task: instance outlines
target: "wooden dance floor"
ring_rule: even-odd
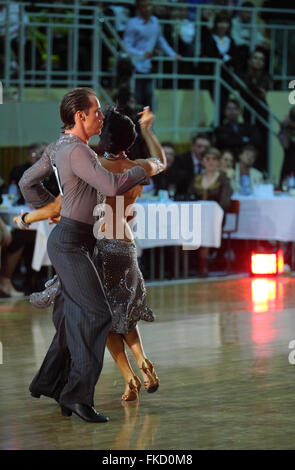
[[[74,415],[70,418],[61,417],[58,405],[48,398],[34,399],[28,394],[28,385],[38,368],[51,341],[54,330],[51,321],[51,310],[37,310],[31,307],[28,300],[0,302],[0,340],[3,346],[3,363],[0,367],[1,386],[0,415],[0,449],[34,449],[152,450],[231,449],[294,449],[295,437],[295,366],[289,363],[290,348],[289,344],[295,337],[295,278],[283,278],[260,280],[246,278],[231,280],[194,282],[182,284],[149,287],[149,304],[158,316],[154,324],[140,323],[146,355],[154,362],[161,382],[159,390],[154,394],[147,394],[143,389],[139,403],[122,404],[120,397],[124,389],[123,380],[107,351],[105,358],[104,369],[96,389],[95,406],[110,417],[110,422],[105,424],[85,423]]]

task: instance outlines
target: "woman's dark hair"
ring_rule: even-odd
[[[136,137],[136,133],[135,126],[131,119],[127,116],[120,113],[113,106],[107,110],[105,114],[103,128],[100,137],[100,148],[103,148],[104,151],[115,154],[123,151],[127,151],[131,147],[134,142]]]
[[[90,98],[92,96],[96,97],[95,91],[90,88],[85,87],[81,88],[74,88],[64,95],[60,104],[60,117],[63,123],[62,130],[71,129],[75,124],[74,116],[77,111],[84,111],[88,116],[88,111],[91,105]]]
[[[212,33],[216,33],[217,29],[217,24],[223,22],[227,22],[229,23],[228,34],[230,34],[231,26],[231,19],[227,13],[223,12],[219,13],[217,13],[214,19],[214,24],[212,29]]]

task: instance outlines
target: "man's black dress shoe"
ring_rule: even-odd
[[[88,422],[93,422],[97,423],[108,422],[109,418],[103,415],[98,412],[92,407],[88,405],[76,403],[77,404],[61,405],[61,412],[63,416],[71,416],[73,412],[74,413],[82,419]]]

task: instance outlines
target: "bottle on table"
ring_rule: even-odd
[[[251,188],[250,176],[247,174],[242,174],[240,177],[240,194],[247,196],[251,194],[252,193]]]

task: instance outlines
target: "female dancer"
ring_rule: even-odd
[[[152,362],[147,359],[144,352],[137,324],[137,320],[154,321],[154,314],[146,305],[146,292],[142,275],[137,264],[136,248],[133,239],[132,232],[125,215],[126,208],[134,203],[142,191],[142,186],[136,186],[123,195],[124,199],[124,212],[118,217],[116,202],[116,197],[105,197],[99,193],[98,198],[100,203],[105,201],[111,211],[107,210],[99,236],[105,236],[97,240],[93,257],[93,261],[100,274],[112,313],[112,327],[107,338],[107,347],[123,375],[126,385],[122,400],[131,401],[137,399],[141,386],[141,381],[134,373],[127,357],[124,341],[128,345],[132,352],[140,369],[146,391],[152,393],[158,389],[159,381]],[[105,115],[104,124],[101,136],[100,145],[106,152],[100,161],[104,168],[113,173],[121,173],[137,165],[142,166],[150,177],[166,169],[166,159],[163,149],[151,129],[154,118],[148,107],[141,114],[140,124],[142,133],[153,158],[132,161],[127,158],[125,151],[133,144],[136,134],[134,125],[130,119],[111,108]],[[23,218],[26,224],[49,218],[56,221],[59,215],[61,202],[59,195],[54,202],[42,208],[27,214]],[[32,295],[33,304],[37,305],[49,299],[52,302],[58,288],[58,280],[53,283],[49,282],[45,291]],[[20,215],[14,219],[20,228],[23,228]]]

